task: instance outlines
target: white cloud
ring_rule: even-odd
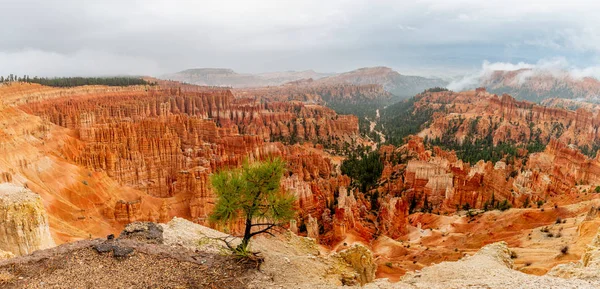
[[[491,63],[487,60],[483,62],[480,70],[466,75],[451,82],[448,86],[449,89],[457,91],[472,89],[481,85],[495,72],[508,72],[521,70],[515,78],[518,83],[521,84],[528,80],[530,77],[538,75],[550,75],[557,78],[568,77],[577,80],[581,80],[585,77],[592,77],[600,80],[600,66],[592,66],[580,68],[574,65],[570,64],[568,60],[562,57],[547,59],[540,59],[537,63],[533,64],[521,62],[515,64],[502,62]]]
[[[455,91],[459,91],[467,89],[471,89],[480,86],[482,80],[490,76],[495,71],[514,71],[524,69],[530,69],[535,67],[535,65],[527,63],[521,62],[515,64],[503,62],[496,62],[492,63],[486,60],[481,64],[481,69],[476,72],[467,74],[460,78],[451,82],[448,86],[448,88]]]
[[[535,67],[536,66],[528,63],[520,62],[515,64],[504,62],[498,62],[490,63],[489,61],[485,60],[482,65],[482,70],[486,72],[489,72],[497,70],[510,71],[512,71]]]

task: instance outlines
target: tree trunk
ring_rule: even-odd
[[[247,216],[246,222],[245,223],[245,227],[244,236],[241,243],[237,248],[243,252],[247,250],[247,248],[249,241],[251,237],[251,233],[252,221],[250,216]]]

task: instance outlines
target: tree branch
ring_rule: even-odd
[[[250,234],[250,237],[252,237],[259,234],[268,232],[271,229],[277,225],[275,224],[270,224],[268,227],[262,230],[257,231]]]
[[[235,239],[239,239],[239,237],[233,236],[229,235],[231,236],[217,237],[212,237],[204,236],[209,239],[210,239],[223,241],[226,245],[231,251],[234,251],[235,249],[236,248],[231,245],[231,242],[235,241]],[[229,241],[230,238],[234,240]]]
[[[256,223],[258,224],[253,224],[250,226],[258,226],[273,225],[278,226],[281,224],[267,223]]]

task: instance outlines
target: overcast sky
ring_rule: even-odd
[[[406,74],[435,75],[454,75],[480,69],[483,63],[535,64],[550,59],[561,59],[565,65],[584,70],[600,63],[600,1],[446,0],[399,1],[355,0],[254,1],[250,0],[226,1],[162,1],[142,0],[138,1],[0,0],[0,74],[14,73],[44,76],[130,74],[156,75],[199,67],[228,67],[240,72],[262,72],[312,69],[323,72],[339,72],[367,66],[386,65]]]

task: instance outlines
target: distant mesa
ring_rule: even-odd
[[[343,73],[320,73],[312,70],[300,71],[289,71],[254,74],[247,74],[237,73],[231,69],[221,68],[206,68],[190,69],[175,73],[161,76],[160,78],[164,79],[175,80],[192,84],[214,86],[226,86],[236,88],[243,88],[273,86],[277,86],[292,82],[294,84],[301,84],[308,83],[328,85],[343,84],[366,85],[373,84],[382,85],[385,90],[397,96],[404,97],[410,97],[428,88],[435,87],[443,87],[448,84],[446,81],[435,78],[428,78],[417,76],[403,75],[392,69],[387,67],[366,67]]]
[[[238,73],[231,69],[223,68],[198,68],[196,69],[190,69],[175,73],[161,76],[162,79],[173,80],[199,85],[216,86],[224,86],[238,88],[258,87],[267,86],[274,86],[281,85],[288,82],[310,78],[317,79],[330,75],[325,73],[318,73],[312,70],[302,71],[294,71],[278,72],[255,74],[248,74]]]

